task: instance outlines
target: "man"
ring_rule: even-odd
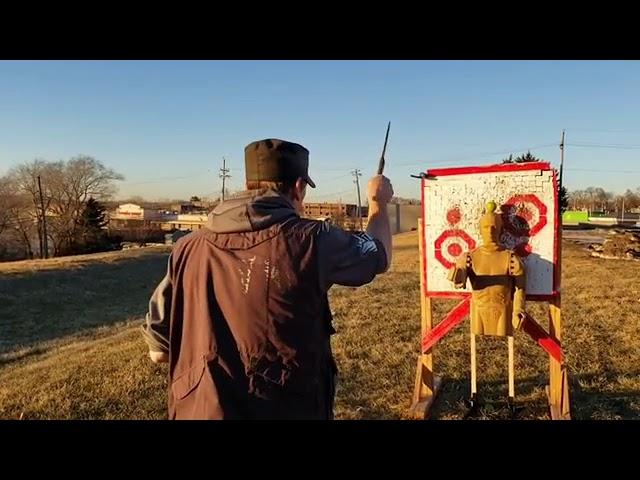
[[[367,232],[348,233],[328,223],[300,217],[307,186],[316,187],[308,175],[309,151],[301,145],[276,139],[269,139],[251,143],[245,148],[246,192],[221,204],[210,213],[206,227],[182,238],[175,245],[169,259],[168,272],[152,296],[143,332],[153,362],[169,362],[168,410],[170,419],[333,419],[334,377],[337,371],[329,343],[333,328],[327,293],[332,284],[361,286],[388,269],[391,261],[391,236],[387,208],[394,191],[388,179],[380,175],[372,178],[368,185],[369,217]]]

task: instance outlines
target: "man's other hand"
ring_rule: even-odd
[[[166,363],[168,362],[169,358],[168,354],[163,352],[149,351],[149,355],[151,359],[154,363]]]

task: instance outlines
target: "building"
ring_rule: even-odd
[[[417,230],[418,225],[418,221],[422,214],[422,206],[419,204],[405,203],[401,204],[397,203],[392,203],[388,205],[388,212],[392,234],[408,232],[413,230]]]
[[[362,228],[357,216],[357,205],[352,204],[334,203],[326,203],[309,203],[304,205],[304,216],[309,218],[322,219],[330,219],[346,230],[366,230],[368,221],[368,207],[362,206]],[[421,206],[417,200],[412,203],[406,201],[402,204],[394,203],[388,204],[388,212],[392,234],[407,232],[417,229],[417,222],[421,215]]]
[[[154,225],[164,231],[172,231],[176,230],[187,231],[191,231],[198,230],[204,227],[208,218],[207,214],[201,213],[203,214],[189,214],[167,215],[162,219],[151,222]]]
[[[354,204],[325,202],[319,203],[308,202],[303,204],[304,211],[303,216],[309,218],[324,220],[328,219],[334,222],[338,225],[347,230],[360,230],[360,222],[358,219],[358,206]],[[368,207],[362,205],[362,229],[366,229],[368,213]]]
[[[304,216],[310,218],[328,218],[351,217],[357,217],[357,205],[344,203],[333,203],[327,202],[317,203],[309,202],[303,204],[304,210]],[[362,206],[362,216],[365,217],[368,215],[368,209],[366,206]]]
[[[114,212],[109,212],[109,228],[120,228],[145,227],[150,226],[151,222],[162,218],[163,214],[162,212],[154,209],[148,209],[132,203],[119,205]]]
[[[202,201],[193,201],[189,202],[171,205],[171,211],[177,214],[205,214],[213,208],[218,202],[206,203]]]
[[[192,213],[173,213],[177,210],[169,211],[146,209],[136,204],[124,204],[118,206],[115,212],[109,214],[109,229],[133,229],[144,228],[160,232],[189,231],[199,230],[205,226],[208,218],[207,214],[202,210]],[[368,207],[362,207],[362,224],[357,216],[357,205],[353,204],[322,202],[324,203],[305,203],[303,216],[309,218],[332,221],[346,230],[366,230],[368,221]],[[389,209],[389,217],[393,234],[417,229],[417,221],[421,214],[421,205],[408,205],[390,204]],[[188,206],[185,210],[191,210]]]

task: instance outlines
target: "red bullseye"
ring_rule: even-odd
[[[451,226],[454,226],[460,222],[461,218],[461,213],[458,207],[454,207],[448,210],[446,215],[447,221]]]
[[[447,250],[450,255],[455,258],[461,255],[462,251],[463,251],[461,246],[457,243],[453,243],[448,246]]]
[[[523,207],[518,210],[517,215],[521,217],[529,223],[533,219],[533,215],[529,209],[525,207]]]
[[[502,207],[504,226],[505,230],[518,237],[533,237],[547,225],[547,207],[535,194],[524,194],[522,195],[515,195],[508,199]]]
[[[439,261],[441,265],[448,269],[454,266],[457,258],[466,250],[470,251],[475,248],[475,242],[473,238],[468,235],[465,231],[456,229],[451,229],[443,231],[434,242],[435,252],[435,258]]]

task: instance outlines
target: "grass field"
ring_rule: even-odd
[[[149,362],[145,345],[137,329],[146,310],[148,299],[166,269],[167,249],[155,248],[82,258],[0,264],[0,418],[49,419],[161,419],[166,417],[166,367]],[[340,419],[407,419],[419,345],[420,315],[417,236],[414,232],[396,236],[393,269],[362,289],[337,287],[330,292],[338,332],[332,340],[340,372],[335,416]],[[640,419],[640,285],[637,280],[640,270],[639,263],[591,258],[584,249],[565,241],[563,255],[563,340],[571,382],[572,417],[576,419]],[[460,419],[465,411],[463,400],[469,393],[469,346],[468,321],[449,334],[435,351],[435,370],[446,381],[432,413],[435,419]],[[522,333],[516,336],[516,401],[521,408],[520,418],[548,419],[544,387],[548,378],[548,357]],[[479,391],[486,401],[478,419],[508,419],[507,400],[506,340],[482,338],[479,342]],[[546,327],[546,315],[541,305],[529,303],[528,310]],[[435,302],[437,322],[451,302]]]

